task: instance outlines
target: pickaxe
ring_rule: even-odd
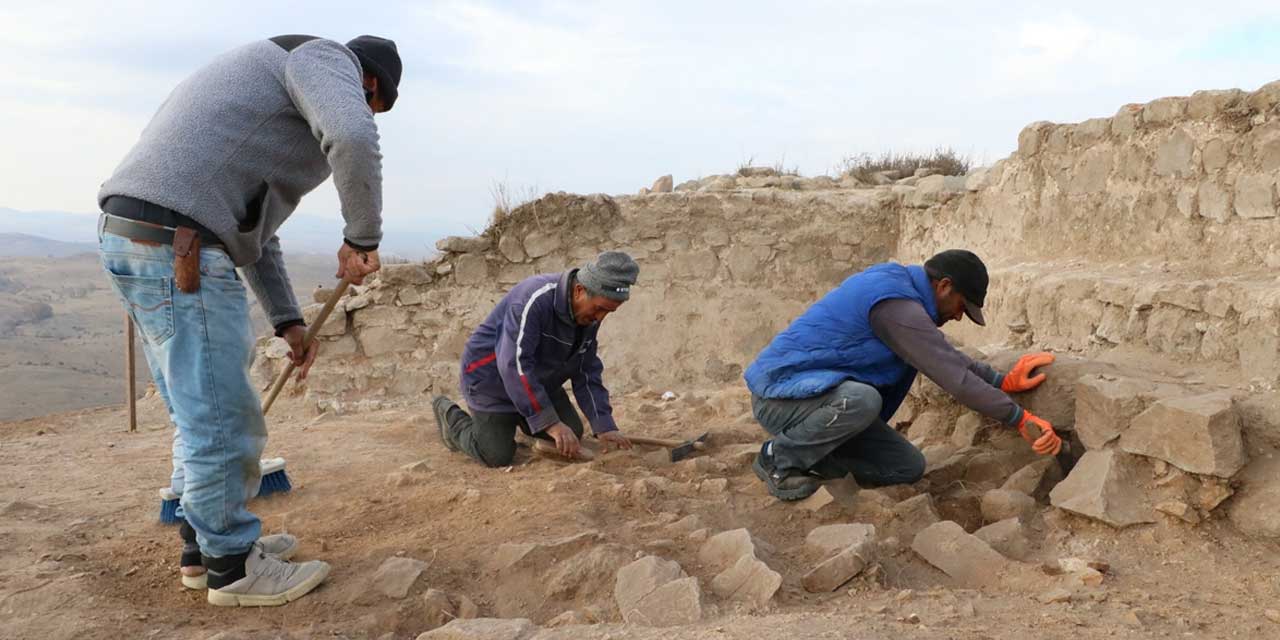
[[[634,444],[649,445],[670,448],[670,460],[674,463],[693,455],[696,451],[705,451],[709,433],[703,433],[698,437],[684,441],[672,440],[630,435],[626,437]]]

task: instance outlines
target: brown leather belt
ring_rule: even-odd
[[[135,240],[153,242],[169,246],[174,245],[175,229],[146,222],[142,222],[121,217],[107,213],[103,213],[101,227],[103,232]],[[201,246],[207,248],[225,249],[224,245],[216,241],[211,242],[202,238]]]

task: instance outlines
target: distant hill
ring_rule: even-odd
[[[96,251],[98,213],[73,213],[53,211],[22,211],[0,207],[0,234],[19,234],[68,243],[88,243]],[[342,240],[343,220],[300,214],[294,214],[280,230],[281,244],[286,253],[310,253],[328,255],[335,254]],[[449,234],[444,228],[416,228],[397,223],[389,218],[384,228],[383,252],[413,260],[427,257],[435,252],[435,241]],[[0,256],[27,255],[11,253],[0,247]],[[59,255],[42,253],[33,255]]]
[[[85,253],[94,253],[97,249],[96,244],[85,242],[67,242],[21,233],[0,233],[0,257],[39,257],[58,258]]]

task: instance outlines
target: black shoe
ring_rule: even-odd
[[[458,446],[453,442],[449,436],[448,424],[449,426],[448,415],[453,408],[461,411],[458,405],[445,396],[441,395],[435,397],[433,401],[433,409],[437,423],[439,436],[441,440],[450,451],[459,451]]]
[[[756,457],[753,463],[753,469],[758,477],[765,482],[770,494],[783,501],[792,501],[804,499],[815,493],[819,486],[818,481],[801,470],[777,469],[774,465],[773,455],[766,453],[770,442],[766,442]]]

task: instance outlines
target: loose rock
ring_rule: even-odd
[[[513,619],[482,618],[469,620],[455,620],[442,627],[419,635],[416,640],[526,640],[536,633],[538,629],[529,619]]]
[[[1002,572],[1010,567],[1010,561],[991,548],[986,542],[967,533],[956,522],[944,521],[935,524],[918,533],[912,543],[912,549],[928,562],[961,583],[969,585],[981,585],[992,584],[998,581]]]
[[[1102,521],[1116,527],[1125,527],[1135,524],[1155,521],[1145,494],[1138,485],[1139,475],[1136,458],[1127,454],[1108,449],[1088,451],[1078,462],[1068,477],[1054,488],[1050,495],[1054,506]]]
[[[373,576],[373,582],[375,589],[387,597],[397,599],[406,597],[409,591],[426,567],[426,563],[412,558],[400,557],[394,557],[386,559]]]
[[[1187,472],[1230,478],[1247,463],[1238,415],[1229,396],[1222,394],[1209,394],[1159,401],[1135,418],[1131,426],[1120,439],[1120,448],[1126,452],[1162,459]]]

